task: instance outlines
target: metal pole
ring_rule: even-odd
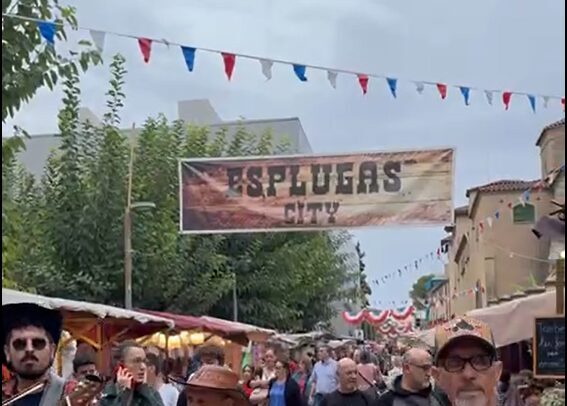
[[[131,214],[132,204],[132,186],[134,155],[134,141],[130,139],[130,157],[128,173],[127,199],[124,217],[124,284],[125,291],[124,304],[126,309],[132,309],[133,305],[132,294],[132,275],[133,271],[132,256],[132,218]]]
[[[565,258],[561,258],[557,260],[556,267],[556,311],[558,315],[563,315],[565,306],[564,299],[565,277]]]
[[[132,270],[133,266],[132,261],[132,251],[131,228],[131,212],[129,207],[127,207],[124,216],[124,289],[125,287],[124,296],[124,305],[126,309],[132,309],[133,304],[132,301]]]
[[[233,319],[236,323],[238,320],[238,301],[237,288],[237,284],[236,273],[233,273]]]

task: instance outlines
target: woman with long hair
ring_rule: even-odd
[[[305,402],[309,396],[311,392],[310,382],[313,365],[311,360],[308,356],[304,356],[299,364],[298,370],[292,375],[293,379],[297,382],[300,388],[300,392]]]
[[[283,359],[277,361],[275,365],[276,377],[270,381],[268,389],[268,406],[303,406],[304,404],[301,395],[300,387],[290,374],[290,366],[288,361]]]
[[[254,390],[255,389],[251,387],[251,383],[254,378],[254,368],[250,365],[246,365],[242,370],[240,385],[242,390],[248,399],[249,399],[252,394]]]

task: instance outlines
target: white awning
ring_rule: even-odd
[[[33,303],[45,308],[73,312],[79,312],[88,313],[102,319],[106,318],[125,319],[133,320],[141,324],[153,323],[158,324],[163,324],[165,327],[174,328],[174,321],[169,319],[150,315],[145,313],[138,312],[101,304],[49,297],[2,288],[2,306],[9,304],[24,303]]]

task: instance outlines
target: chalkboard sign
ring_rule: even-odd
[[[556,317],[536,318],[535,323],[535,330],[533,344],[534,373],[535,377],[565,379],[565,320],[564,316]]]

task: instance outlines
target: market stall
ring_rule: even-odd
[[[111,306],[86,302],[55,298],[28,293],[2,288],[2,305],[18,303],[33,303],[49,309],[56,309],[62,312],[64,320],[63,327],[71,335],[60,343],[63,348],[71,339],[79,340],[88,344],[97,351],[99,365],[104,371],[110,364],[110,352],[113,343],[152,334],[159,331],[172,329],[176,326],[173,320],[135,311],[131,311]]]
[[[554,315],[556,311],[556,293],[553,291],[514,300],[509,302],[486,308],[479,309],[468,312],[467,316],[480,320],[488,324],[491,328],[493,332],[496,345],[499,348],[533,338],[535,317],[540,317]]]

